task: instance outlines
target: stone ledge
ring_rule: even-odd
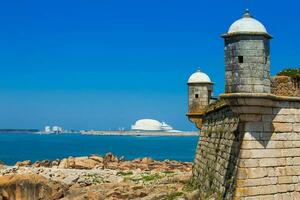
[[[223,93],[225,94],[221,94],[220,97],[221,99],[238,98],[255,98],[262,99],[260,98],[267,99],[282,101],[293,101],[300,102],[300,97],[296,97],[282,96],[278,96],[273,94],[267,93]]]

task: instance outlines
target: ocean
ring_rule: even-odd
[[[41,160],[49,160],[60,159],[71,156],[87,156],[93,154],[105,155],[108,151],[118,156],[123,156],[128,160],[143,157],[151,157],[157,160],[166,160],[164,159],[183,161],[193,161],[198,139],[198,136],[99,136],[75,134],[61,134],[57,135],[53,134],[47,135],[39,134],[17,133],[0,133],[0,161],[2,161],[8,165],[14,165],[17,161],[28,160],[34,161]]]

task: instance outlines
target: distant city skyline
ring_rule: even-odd
[[[154,0],[150,2],[136,1],[59,1],[55,0],[50,2],[34,0],[30,1],[12,1],[0,3],[0,112],[0,128],[42,128],[50,124],[60,125],[67,129],[116,129],[121,126],[129,129],[132,124],[139,119],[148,118],[164,121],[179,130],[195,130],[194,124],[190,123],[185,115],[187,111],[187,79],[199,66],[214,82],[215,97],[224,91],[224,43],[220,35],[226,32],[231,24],[242,16],[245,9],[249,8],[252,15],[263,23],[274,38],[271,42],[271,75],[275,74],[286,67],[300,67],[300,51],[299,2],[290,0],[277,3],[273,1],[160,1]]]

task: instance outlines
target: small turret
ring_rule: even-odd
[[[188,107],[189,113],[198,113],[211,102],[210,101],[213,91],[213,84],[207,74],[201,72],[199,68],[195,73],[192,74],[188,80]]]

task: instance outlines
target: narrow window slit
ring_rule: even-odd
[[[243,63],[243,56],[238,56],[238,59],[239,63]]]

